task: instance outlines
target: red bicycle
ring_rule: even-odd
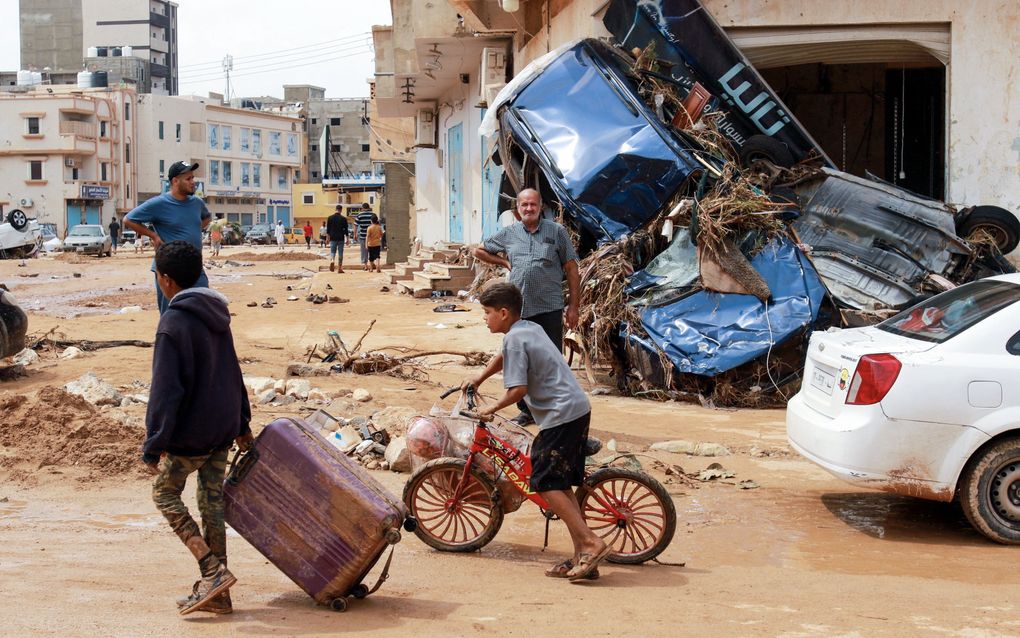
[[[467,409],[459,414],[476,421],[472,443],[467,459],[439,458],[425,463],[412,474],[403,491],[403,501],[418,523],[415,533],[425,543],[441,551],[468,552],[480,550],[494,538],[502,525],[504,512],[497,483],[504,477],[526,499],[538,505],[546,519],[546,545],[548,541],[548,523],[556,518],[543,498],[530,489],[531,463],[529,456],[495,434],[473,410],[475,406],[474,392],[467,393]],[[588,470],[582,485],[576,490],[576,498],[589,527],[614,549],[606,559],[614,563],[637,564],[656,558],[669,544],[675,534],[676,514],[672,499],[660,483],[644,472],[616,467],[602,466]],[[586,457],[597,453],[601,446],[597,439],[587,439]],[[482,465],[490,465],[495,472],[486,472]],[[454,388],[443,394],[443,398],[460,389]],[[489,462],[480,464],[478,454]]]

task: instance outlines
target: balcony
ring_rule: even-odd
[[[155,63],[150,63],[150,75],[154,77],[166,78],[169,77],[169,70],[168,66],[163,65]]]
[[[168,16],[150,10],[150,24],[165,29],[170,29],[170,19]]]
[[[88,122],[62,120],[59,124],[59,131],[61,136],[73,136],[92,140],[96,140],[96,125]]]

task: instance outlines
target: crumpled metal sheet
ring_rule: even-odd
[[[751,295],[719,293],[700,291],[668,305],[646,309],[641,313],[642,324],[651,339],[671,360],[677,372],[714,376],[758,358],[814,322],[826,293],[819,276],[801,251],[789,239],[781,238],[766,245],[751,261],[752,266],[764,279],[772,291],[772,297],[766,305]]]
[[[637,88],[621,67],[624,62],[602,42],[587,39],[575,45],[550,64],[514,97],[500,115],[501,126],[539,167],[566,210],[599,243],[618,240],[653,218],[700,165],[637,96]]]

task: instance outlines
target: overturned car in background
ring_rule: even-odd
[[[504,168],[504,193],[537,187],[547,202],[558,202],[565,222],[576,232],[582,261],[582,291],[606,295],[605,281],[621,274],[606,271],[607,257],[614,254],[627,283],[613,302],[629,309],[619,317],[611,348],[597,346],[603,339],[590,321],[581,327],[579,344],[588,361],[611,364],[621,390],[651,394],[696,397],[727,405],[779,405],[798,388],[809,333],[829,327],[874,323],[922,298],[984,276],[1014,271],[1002,254],[1015,248],[1020,226],[1012,213],[982,206],[962,214],[951,207],[875,180],[856,177],[835,170],[803,129],[700,6],[691,0],[658,3],[612,0],[604,21],[625,48],[590,39],[564,46],[529,65],[497,97],[482,130],[498,122],[497,160]],[[778,128],[731,108],[707,92],[714,85],[699,58],[729,56],[714,66],[718,70],[734,59],[757,80],[786,126]],[[669,32],[680,21],[685,29],[712,30],[712,50],[683,48],[688,41],[703,47],[706,40]],[[741,124],[745,146],[737,148],[731,134]],[[682,68],[687,75],[679,80],[671,76]],[[635,31],[650,39],[640,45]],[[754,123],[758,137],[746,133]]]

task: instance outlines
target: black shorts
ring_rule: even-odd
[[[369,261],[375,261],[379,259],[381,251],[381,246],[377,246],[373,247],[368,247],[368,253]]]
[[[584,473],[584,445],[588,435],[590,420],[590,412],[574,420],[547,430],[540,430],[532,445],[530,454],[532,466],[531,489],[536,492],[567,490],[582,484]]]

